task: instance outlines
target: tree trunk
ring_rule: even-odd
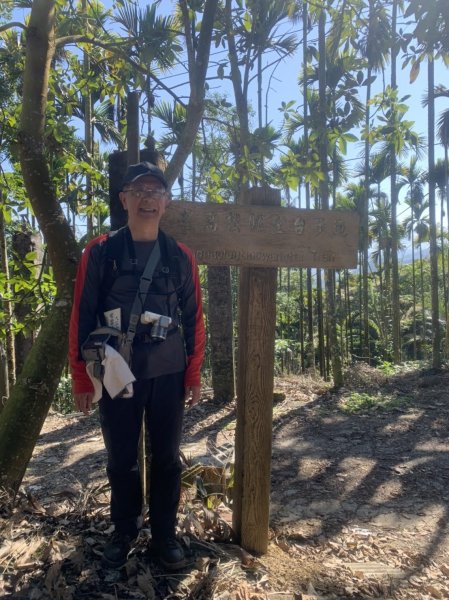
[[[328,139],[326,126],[327,122],[326,105],[326,52],[325,43],[326,33],[325,29],[326,23],[326,15],[324,7],[321,11],[319,19],[319,107],[321,128],[319,140],[320,167],[322,174],[322,178],[320,181],[320,197],[323,210],[329,210],[328,144]],[[325,274],[326,302],[326,329],[328,333],[329,347],[329,353],[334,383],[335,386],[342,386],[343,380],[341,358],[341,351],[338,338],[337,331],[335,304],[334,272],[326,269]]]
[[[411,232],[411,238],[412,246],[411,244],[412,256],[412,285],[413,291],[412,295],[413,305],[412,309],[413,311],[413,360],[417,361],[417,330],[416,307],[416,269],[415,248],[414,231],[415,227],[414,222],[414,205],[415,201],[414,199],[412,186],[410,186],[411,212],[411,220],[410,224]]]
[[[86,162],[91,166],[93,157],[93,139],[92,116],[92,96],[88,89],[87,85],[83,94],[84,114],[84,135],[86,154]],[[90,173],[87,173],[85,179],[86,189],[87,221],[87,239],[92,239],[94,235],[93,215],[91,210],[92,200],[92,179]],[[83,53],[83,71],[87,81],[89,76],[90,68],[90,52],[85,50]],[[82,7],[83,15],[86,16],[87,4],[87,0],[82,0]],[[89,21],[86,17],[85,33],[89,33]]]
[[[67,330],[67,325],[70,313],[70,303],[66,301],[56,301],[26,361],[23,369],[0,416],[0,485],[14,493],[18,490],[55,392],[66,360],[67,348],[67,336],[62,333]]]
[[[226,403],[234,399],[234,371],[233,348],[233,326],[230,269],[226,267],[208,267],[208,319],[210,339],[212,374],[212,382],[215,399],[222,403]]]
[[[444,180],[445,182],[444,189],[446,204],[446,211],[448,226],[449,224],[449,180],[448,149],[449,133],[447,125],[445,127],[444,152]],[[446,299],[445,297],[445,307],[446,311],[445,318],[445,358],[449,358],[449,290],[448,288]],[[448,280],[447,285],[447,289],[449,286],[449,239],[448,241],[448,250],[446,255],[447,259],[447,276]],[[443,218],[441,222],[443,230]],[[444,253],[444,246],[441,251]]]
[[[440,233],[441,255],[441,278],[443,290],[444,319],[447,327],[448,319],[448,297],[447,274],[446,256],[445,249],[445,238],[447,234],[444,230],[444,199],[444,191],[441,189],[440,221]],[[444,357],[448,356],[447,355],[447,347],[445,343],[444,348]]]
[[[204,5],[203,16],[198,38],[193,45],[190,32],[190,21],[188,17],[189,9],[185,0],[180,0],[181,9],[185,19],[185,29],[188,57],[189,79],[191,88],[187,111],[187,119],[179,143],[165,172],[166,178],[170,188],[176,179],[192,149],[204,111],[205,90],[206,90],[205,82],[209,60],[210,50],[215,16],[219,0],[206,0]]]
[[[245,157],[250,145],[250,139],[248,101],[246,93],[247,88],[246,82],[242,81],[242,76],[240,71],[238,54],[233,27],[232,14],[232,0],[226,0],[224,9],[225,13],[225,23],[228,46],[228,54],[230,67],[231,79],[233,87],[237,114],[239,123],[238,142],[238,149],[235,156],[236,169],[238,173],[238,180],[241,190],[248,189],[249,175]]]
[[[132,164],[136,164],[141,160],[140,155],[140,146],[139,107],[140,93],[136,91],[128,92],[127,101],[127,133],[126,137],[127,143],[127,149],[126,153],[127,165]],[[155,162],[153,159],[151,162]]]
[[[441,338],[439,318],[439,294],[438,261],[437,234],[436,223],[435,191],[436,186],[432,176],[429,180],[429,195],[430,249],[431,285],[432,340],[432,366],[438,370],[441,366],[441,355],[440,346]],[[434,60],[432,54],[429,54],[428,59],[428,172],[433,174],[435,163],[435,109],[434,86]]]
[[[327,370],[326,365],[325,350],[324,346],[325,342],[324,329],[323,301],[322,278],[322,269],[316,269],[316,314],[318,333],[318,351],[320,374],[325,379]]]
[[[9,398],[10,389],[15,381],[16,368],[15,367],[15,342],[12,328],[13,310],[11,301],[7,300],[3,304],[5,314],[6,344],[1,349],[1,371],[0,378],[3,382],[0,386],[1,398]],[[4,274],[6,282],[6,292],[9,298],[11,292],[9,284],[9,266],[5,226],[3,211],[0,210],[0,272]],[[4,403],[2,399],[0,410]],[[0,189],[0,199],[2,193]]]
[[[399,238],[397,220],[398,191],[396,183],[397,167],[396,153],[393,145],[390,150],[391,155],[390,172],[391,221],[392,252],[391,253],[392,281],[391,294],[393,342],[393,359],[395,364],[401,363],[400,311],[399,306],[400,297],[398,255]],[[392,89],[397,89],[396,74],[396,68],[397,50],[398,46],[396,37],[397,11],[397,0],[394,0],[392,6],[392,35],[391,58],[391,85]]]
[[[304,292],[303,271],[302,267],[299,271],[299,327],[298,336],[300,347],[300,369],[301,373],[305,373],[305,347],[304,324],[305,319],[304,302]]]
[[[422,249],[422,241],[419,244],[419,250],[420,272],[420,281],[421,303],[422,320],[421,323],[421,347],[424,347],[425,340],[426,336],[425,313],[425,301],[424,278],[423,262]]]
[[[363,202],[362,215],[360,233],[360,240],[362,260],[362,296],[361,300],[362,312],[361,317],[363,321],[363,355],[370,365],[369,313],[369,281],[368,277],[369,271],[369,256],[368,252],[369,244],[369,209],[370,187],[370,144],[369,140],[370,116],[371,80],[372,69],[368,65],[367,74],[366,105],[365,123],[366,137],[364,147],[364,178],[365,195]],[[372,9],[370,2],[370,11]]]
[[[354,337],[355,333],[353,330],[353,320],[351,308],[350,292],[349,279],[349,274],[348,270],[345,270],[345,296],[346,330],[347,334],[346,336],[348,348],[347,347],[347,352],[351,361],[353,360],[354,356]]]
[[[307,73],[308,51],[308,0],[304,0],[302,17],[303,31],[303,101],[304,140],[305,154],[308,155],[309,143],[308,110],[308,104],[307,95],[308,89],[307,84],[308,80]],[[309,368],[315,369],[315,360],[313,310],[313,293],[312,272],[312,268],[307,268],[306,275],[307,303],[307,337],[306,354],[307,358],[306,363]],[[305,184],[306,208],[311,209],[310,194],[310,185],[307,181]]]

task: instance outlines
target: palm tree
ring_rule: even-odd
[[[444,150],[444,176],[445,186],[446,208],[447,227],[449,231],[449,172],[448,174],[449,166],[449,109],[446,109],[440,116],[437,123],[437,137],[439,141],[443,146]],[[449,90],[446,90],[448,98],[449,96]]]
[[[225,26],[229,52],[230,76],[233,85],[240,127],[240,145],[237,160],[238,165],[245,156],[250,146],[250,129],[248,115],[248,90],[253,78],[250,73],[256,69],[258,114],[258,126],[261,131],[267,124],[267,117],[263,118],[262,97],[263,72],[266,68],[273,71],[280,62],[287,56],[292,55],[298,45],[294,35],[280,32],[280,25],[288,19],[294,18],[298,13],[297,3],[293,0],[247,0],[245,12],[239,8],[234,12],[232,0],[226,0],[224,11]],[[265,157],[260,152],[260,160],[262,175],[261,180],[265,184]],[[271,52],[277,55],[272,62],[263,67],[262,57],[267,57]],[[242,172],[242,178],[248,178],[248,167],[243,166],[239,167]],[[255,179],[254,183],[259,184],[259,180]]]
[[[135,71],[130,71],[130,81],[137,88],[141,87],[144,91],[147,99],[148,137],[152,139],[152,111],[155,102],[154,95],[155,90],[159,84],[153,85],[153,76],[159,72],[169,69],[175,62],[178,55],[182,49],[178,40],[180,21],[177,16],[162,16],[156,14],[160,2],[153,2],[141,10],[136,4],[124,3],[119,9],[115,21],[122,26],[131,39],[128,50],[130,57],[135,57],[146,67],[147,75],[143,77]]]
[[[401,359],[400,328],[399,301],[399,285],[398,250],[399,239],[398,234],[397,212],[398,197],[396,181],[397,175],[397,158],[394,145],[392,142],[390,152],[390,186],[391,208],[392,254],[392,317],[393,339],[393,359],[397,365]],[[392,0],[391,33],[390,61],[391,63],[391,90],[397,90],[396,64],[398,51],[397,30],[397,22],[398,0]]]
[[[419,156],[423,142],[421,137],[412,128],[413,122],[403,119],[408,109],[402,98],[398,98],[398,90],[388,85],[384,92],[372,99],[380,103],[383,113],[379,118],[382,124],[372,129],[374,137],[380,144],[379,154],[383,156],[385,161],[389,165],[390,175],[390,188],[393,195],[391,202],[392,219],[391,217],[392,239],[391,257],[392,267],[391,273],[392,277],[391,295],[393,342],[393,360],[398,363],[400,359],[400,332],[399,291],[398,251],[400,242],[399,226],[397,222],[397,210],[398,188],[396,181],[397,175],[392,175],[392,164],[395,168],[395,174],[398,167],[398,159],[412,149]]]
[[[435,0],[431,3],[425,3],[420,0],[410,0],[404,16],[408,17],[414,15],[416,25],[412,36],[417,39],[418,45],[414,52],[414,60],[412,68],[413,76],[416,77],[419,72],[419,67],[424,58],[428,59],[427,79],[428,83],[428,96],[426,100],[428,107],[428,172],[433,173],[435,159],[434,152],[435,133],[435,105],[434,60],[438,57],[446,58],[449,51],[449,22],[447,10],[447,2],[443,0]],[[431,278],[432,326],[433,333],[432,344],[432,361],[433,367],[439,369],[441,365],[438,284],[438,265],[436,231],[435,196],[435,184],[429,180],[430,251]]]
[[[444,209],[448,202],[447,196],[448,186],[448,165],[447,160],[440,159],[435,162],[433,171],[428,174],[427,180],[436,187],[440,201],[440,236],[442,267],[442,277],[445,317],[446,324],[449,325],[448,320],[448,299],[447,270],[445,248],[445,238],[447,235],[444,230]],[[446,331],[446,339],[449,339],[449,335]],[[446,352],[448,351],[448,347],[446,347]]]
[[[158,146],[166,157],[170,147],[178,145],[182,135],[186,122],[187,116],[185,107],[180,104],[175,102],[173,105],[166,101],[162,101],[155,105],[153,111],[153,116],[157,118],[161,121],[163,126],[167,131],[159,140]],[[184,168],[182,168],[178,178],[178,182],[180,186],[180,193],[182,198],[185,198],[184,177]],[[192,197],[193,202],[196,197]]]
[[[413,293],[412,309],[413,331],[413,359],[417,360],[417,334],[416,311],[416,276],[415,253],[414,237],[415,229],[415,213],[424,202],[424,191],[423,187],[424,181],[424,172],[418,166],[418,158],[414,155],[410,161],[409,167],[403,170],[401,183],[408,184],[408,190],[406,195],[405,202],[410,207],[410,216],[406,218],[404,225],[406,233],[412,244],[412,281]]]
[[[437,125],[437,136],[444,149],[444,190],[446,201],[447,232],[449,229],[449,158],[448,154],[449,140],[449,109],[447,109],[439,117]],[[446,288],[445,301],[446,333],[445,336],[445,346],[446,358],[449,354],[449,313],[448,309],[449,301],[448,294]],[[448,252],[447,261],[449,267],[449,244],[448,247]],[[449,96],[449,90],[445,89],[445,95]],[[441,222],[443,230],[443,218]]]
[[[338,208],[345,208],[355,210],[359,215],[361,219],[364,213],[365,195],[365,189],[364,180],[357,182],[351,182],[346,184],[343,196],[339,196],[338,203]],[[351,308],[349,300],[349,294],[346,294],[347,303],[346,308],[350,332],[351,355],[354,354],[353,344],[355,336],[352,330],[353,324],[351,316]],[[364,351],[366,345],[362,329],[362,319],[359,319],[359,328],[358,332],[360,349]],[[363,310],[362,303],[362,294],[359,286],[358,301],[358,314],[362,316]],[[359,255],[362,255],[364,244],[362,237],[362,230],[360,230],[359,247]],[[363,263],[361,259],[359,262],[359,274],[358,281],[360,286],[362,279],[361,267]],[[346,289],[348,288],[349,282],[349,278],[347,275],[346,280]]]
[[[435,195],[436,189],[435,181],[430,176],[429,181],[429,207],[430,229],[430,253],[431,275],[432,330],[433,332],[432,339],[432,361],[433,367],[439,369],[441,365],[440,333],[439,314],[439,297],[438,290],[439,286],[438,275],[438,260]],[[429,148],[428,153],[428,169],[429,175],[434,172],[435,162],[435,98],[434,94],[435,90],[434,81],[434,54],[432,50],[428,57],[428,144]]]
[[[376,0],[368,0],[368,17],[361,19],[360,26],[362,35],[359,42],[359,49],[366,62],[367,73],[365,78],[366,90],[364,139],[364,166],[365,200],[361,223],[363,248],[362,249],[362,282],[364,337],[365,355],[369,357],[369,307],[368,284],[369,261],[368,252],[369,209],[370,165],[370,127],[371,115],[370,111],[371,87],[375,77],[375,73],[383,69],[385,65],[391,36],[391,28],[384,3]]]
[[[439,55],[449,52],[449,20],[446,0],[432,0],[432,2],[424,2],[421,0],[409,0],[408,6],[403,16],[408,17],[413,16],[416,24],[414,34],[419,44],[417,51],[425,53],[429,49]]]
[[[374,263],[377,267],[377,271],[379,276],[379,293],[381,316],[381,329],[385,348],[389,335],[392,309],[388,299],[392,296],[388,293],[391,288],[391,257],[392,245],[391,222],[391,204],[389,198],[383,191],[373,195],[373,207],[370,213],[371,218],[370,225],[370,237],[376,240],[377,249],[372,252],[371,256]]]
[[[247,8],[251,17],[251,26],[246,40],[242,40],[246,50],[250,52],[251,56],[250,60],[256,63],[258,119],[258,125],[261,129],[267,121],[263,116],[262,100],[263,96],[263,70],[262,57],[272,53],[276,54],[279,58],[275,59],[275,64],[284,58],[293,54],[298,45],[295,35],[281,32],[280,25],[287,20],[295,20],[298,14],[298,7],[295,0],[247,0]]]

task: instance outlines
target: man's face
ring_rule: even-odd
[[[136,181],[128,184],[120,194],[120,198],[123,207],[128,213],[128,224],[140,223],[139,224],[155,222],[158,224],[169,202],[169,194],[159,180],[151,176],[143,176]]]

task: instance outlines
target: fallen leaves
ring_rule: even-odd
[[[49,482],[44,471],[50,463],[44,459],[49,447],[40,445],[42,460],[36,462],[32,483],[40,498],[23,494],[15,505],[0,498],[0,561],[3,572],[0,594],[30,600],[125,600],[129,599],[216,600],[318,600],[387,598],[397,600],[437,600],[449,598],[449,546],[447,536],[447,441],[444,436],[449,420],[449,404],[443,401],[446,388],[421,387],[414,410],[401,416],[376,416],[377,421],[350,419],[332,413],[335,397],[328,385],[313,377],[292,377],[279,380],[276,386],[283,395],[274,406],[274,438],[292,444],[273,448],[274,505],[269,554],[256,558],[228,540],[233,539],[230,508],[208,511],[192,503],[196,485],[189,489],[180,516],[181,538],[190,560],[187,570],[168,576],[148,556],[143,535],[123,571],[104,571],[100,561],[104,543],[111,535],[101,449],[95,458],[91,447],[102,444],[93,426],[74,442],[75,434],[87,420],[76,422],[70,432],[60,425],[51,432],[53,444],[57,433],[60,456],[64,457],[63,447],[76,448],[77,460],[60,466],[58,486],[56,476]],[[186,415],[187,442],[216,444],[215,452],[232,444],[235,425],[235,405],[220,406],[211,401]],[[375,394],[389,384],[393,394],[398,386],[410,397],[418,387],[416,377],[402,380],[399,384],[370,367],[357,365],[345,386]],[[200,475],[206,492],[211,491],[218,500],[223,490],[223,471],[198,465],[189,474],[192,485]],[[377,521],[372,521],[372,508],[382,507]],[[413,462],[418,454],[426,457],[425,465]],[[311,513],[299,520],[298,513],[306,509]],[[413,520],[410,514],[427,517]],[[431,509],[436,502],[441,512]],[[370,470],[361,468],[369,462]],[[395,516],[403,514],[401,522]]]

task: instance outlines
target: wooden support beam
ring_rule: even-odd
[[[240,271],[239,306],[239,335],[237,381],[237,420],[235,450],[235,488],[233,508],[233,527],[242,546],[253,553],[262,554],[267,551],[268,541],[269,507],[271,467],[273,379],[276,311],[276,268],[242,267]],[[253,188],[245,192],[243,204],[271,205],[280,203],[280,192],[269,188]]]

